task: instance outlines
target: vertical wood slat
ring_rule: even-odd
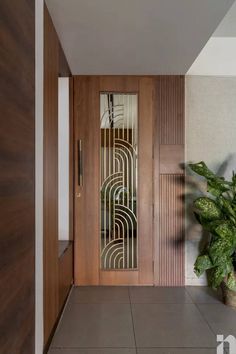
[[[169,174],[167,175],[160,175],[160,212],[159,235],[160,235],[158,245],[157,264],[159,276],[158,285],[163,286],[179,286],[184,285],[184,217],[183,200],[182,202],[184,191],[184,179],[183,175],[177,175]]]
[[[160,121],[159,124],[159,138],[160,144],[179,145],[184,144],[184,99],[183,100],[184,92],[184,77],[180,76],[160,76],[158,80],[158,88],[159,102],[158,113]]]
[[[185,280],[184,267],[184,200],[184,172],[179,166],[184,160],[184,76],[160,76],[157,78],[156,93],[156,113],[154,137],[154,209],[154,229],[155,259],[154,284],[161,286],[179,286],[184,285]]]

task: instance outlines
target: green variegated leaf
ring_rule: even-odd
[[[213,197],[200,197],[194,202],[195,210],[195,216],[204,229],[210,233],[210,237],[206,238],[204,254],[199,256],[195,263],[194,270],[198,277],[205,271],[209,270],[211,277],[211,283],[213,287],[218,287],[222,281],[227,279],[227,285],[229,289],[236,291],[236,278],[234,270],[236,267],[236,176],[234,173],[230,182],[221,177],[216,176],[206,165],[203,161],[196,164],[191,164],[190,167],[193,171],[206,178],[208,191]]]
[[[210,245],[209,250],[209,255],[212,262],[214,266],[216,266],[222,263],[227,261],[232,255],[234,252],[235,246],[234,248],[234,243],[231,237],[226,237],[228,238],[219,238],[217,239]]]
[[[213,200],[209,198],[205,197],[201,197],[197,199],[196,199],[194,203],[194,205],[202,217],[207,220],[214,220],[221,219],[222,215],[222,214],[221,210]]]
[[[204,230],[208,231],[213,234],[216,234],[215,229],[225,221],[223,220],[216,220],[210,221],[206,219],[205,219],[200,215],[196,213],[196,218],[198,221],[202,226]]]
[[[227,199],[222,196],[221,195],[218,199],[217,197],[217,202],[224,211],[224,212],[229,214],[234,218],[236,218],[236,213],[233,208],[231,204],[231,201]]]
[[[204,177],[208,179],[217,178],[217,177],[206,165],[202,160],[201,162],[193,164],[189,164],[189,166],[192,170],[193,171],[199,175]]]
[[[208,180],[207,185],[207,191],[213,195],[217,197],[221,196],[222,194],[223,193],[229,190],[229,187],[224,185],[224,182],[222,180],[212,179],[213,180]]]
[[[236,291],[236,281],[235,274],[234,272],[230,272],[230,275],[229,273],[228,278],[226,284],[229,289],[233,291]]]
[[[194,266],[194,270],[196,274],[198,277],[202,275],[206,270],[212,268],[212,263],[208,255],[201,255],[203,256],[198,256],[198,258],[197,258]]]
[[[210,281],[213,288],[218,288],[225,277],[231,272],[232,272],[233,268],[232,262],[229,259],[228,261],[223,263],[216,267],[211,271]]]
[[[223,238],[227,238],[231,240],[232,244],[232,246],[236,246],[236,228],[228,221],[224,221],[224,222],[218,225],[215,229],[216,234]]]

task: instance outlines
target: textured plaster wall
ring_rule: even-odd
[[[230,176],[233,169],[236,171],[236,77],[186,76],[186,161],[196,162],[204,160],[211,169],[226,177]],[[202,285],[206,283],[205,277],[198,279],[193,272],[193,264],[198,253],[202,232],[200,225],[197,224],[192,216],[192,211],[190,207],[193,199],[197,196],[195,183],[197,179],[187,171],[186,186],[186,285]],[[203,181],[199,181],[197,185],[205,192],[205,185]]]

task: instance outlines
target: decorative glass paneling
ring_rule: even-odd
[[[101,234],[100,238],[101,244],[101,269],[133,269],[137,268],[138,261],[137,216],[137,175],[138,151],[137,147],[138,141],[138,94],[133,94],[101,93],[100,96],[101,158]]]

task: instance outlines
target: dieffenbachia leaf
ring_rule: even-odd
[[[222,196],[221,195],[218,199],[217,197],[217,202],[224,211],[224,212],[229,214],[234,218],[236,218],[236,213],[232,207],[231,205],[231,201],[227,199]]]
[[[202,225],[203,229],[210,232],[210,233],[215,234],[215,229],[225,221],[223,220],[216,220],[210,221],[204,218],[203,216],[196,213],[194,213],[198,222]]]
[[[213,269],[212,268],[210,279],[211,284],[213,288],[218,288],[226,276],[233,271],[233,267],[232,262],[230,259],[227,261],[222,263],[218,266]]]
[[[223,195],[221,194],[229,190],[229,187],[225,185],[223,181],[219,179],[209,179],[207,183],[207,190],[208,192],[216,197]]]
[[[221,237],[217,239],[210,245],[209,250],[209,255],[212,262],[214,266],[216,266],[222,263],[224,263],[231,257],[234,252],[235,248],[234,245],[234,241],[231,237],[223,238],[222,239]]]
[[[214,200],[211,199],[206,197],[201,197],[197,199],[196,199],[194,203],[195,208],[196,206],[197,211],[204,219],[209,220],[214,220],[221,219],[222,215],[221,209],[220,209],[214,201]]]
[[[235,274],[233,271],[229,273],[228,278],[226,284],[229,289],[233,291],[236,291],[236,281]]]
[[[231,240],[233,246],[236,246],[236,228],[228,221],[224,221],[224,222],[220,224],[215,228],[215,232],[221,237],[225,239],[227,238],[230,240]]]
[[[194,270],[196,274],[198,277],[202,275],[206,270],[212,268],[213,266],[213,265],[208,255],[201,255],[200,257],[199,255],[194,265]]]
[[[208,179],[208,178],[212,179],[213,178],[217,178],[217,177],[207,166],[202,160],[201,162],[193,164],[189,164],[190,169],[199,175],[204,177]]]
[[[205,177],[207,180],[207,188],[208,192],[217,197],[221,195],[223,193],[229,190],[232,183],[225,181],[223,177],[219,177],[211,171],[203,161],[200,162],[195,164],[189,164],[189,166],[192,170],[193,171],[199,175]]]

